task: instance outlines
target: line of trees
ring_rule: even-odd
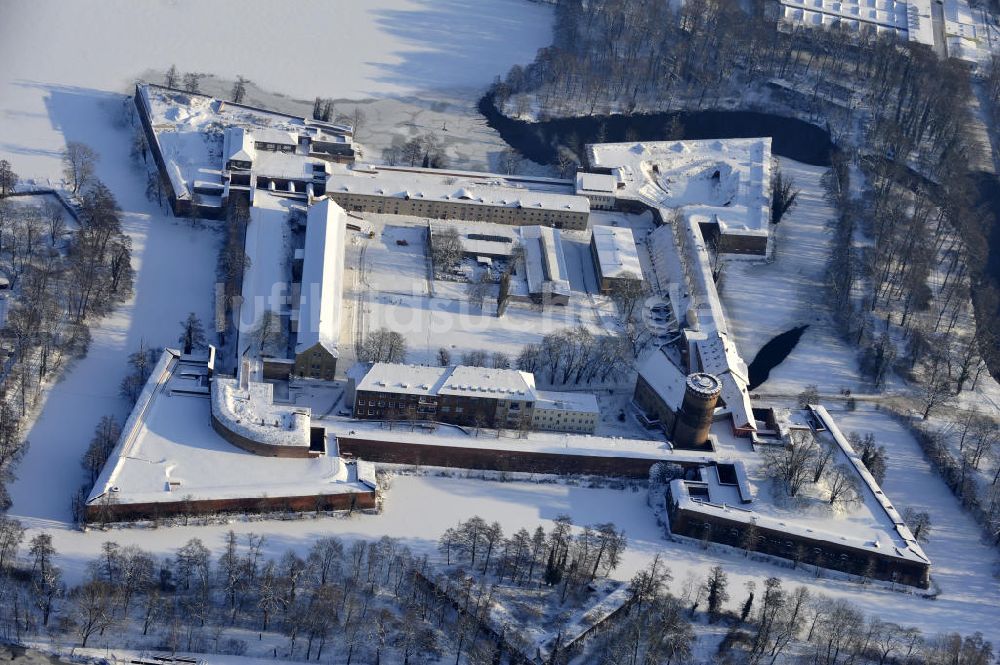
[[[391,537],[346,542],[334,537],[317,538],[302,552],[287,550],[270,557],[265,536],[228,532],[216,553],[194,537],[166,556],[157,556],[136,546],[107,541],[88,565],[80,585],[66,585],[51,535],[41,532],[25,543],[25,529],[15,520],[0,516],[0,637],[13,642],[54,638],[80,646],[255,655],[294,660],[326,661],[335,650],[339,662],[437,663],[444,659],[478,665],[502,662],[513,639],[490,616],[500,596],[529,599],[545,593],[548,602],[572,614],[590,582],[613,570],[626,543],[613,525],[600,525],[574,533],[569,518],[561,517],[548,529],[520,529],[506,538],[500,527],[475,516],[448,530],[438,542],[443,569]],[[845,663],[925,663],[931,665],[990,665],[994,647],[979,634],[927,636],[884,615],[868,617],[849,601],[827,597],[802,587],[787,590],[777,577],[745,584],[745,594],[737,594],[722,565],[676,584],[660,555],[629,580],[624,606],[584,644],[564,651],[558,639],[547,662],[564,665],[571,659],[627,665],[690,662],[696,641],[692,623],[702,616],[726,629],[717,654],[724,662],[773,663],[795,654],[822,665]],[[538,614],[522,613],[525,628],[537,628]]]
[[[395,137],[390,145],[382,150],[382,162],[391,166],[398,165],[417,166],[440,169],[447,168],[448,160],[444,144],[435,132],[431,132],[404,140],[399,137]]]
[[[569,597],[581,598],[585,594],[587,585],[610,574],[618,567],[627,544],[624,532],[618,531],[613,522],[584,527],[577,535],[573,534],[571,517],[558,516],[548,534],[540,525],[531,533],[523,527],[506,538],[499,522],[489,523],[477,516],[461,522],[455,527],[447,529],[438,541],[438,549],[447,564],[468,567],[498,584],[505,583],[527,587],[559,587],[562,601]]]
[[[577,385],[595,382],[604,383],[621,379],[634,359],[632,346],[625,337],[592,334],[584,325],[561,330],[544,336],[541,343],[524,345],[515,362],[518,369],[543,377],[551,385]]]
[[[85,352],[89,339],[88,320],[105,314],[132,294],[131,240],[122,230],[120,209],[111,191],[94,176],[93,151],[71,141],[64,156],[65,163],[78,160],[71,185],[78,188],[79,226],[69,233],[61,205],[53,201],[41,206],[16,204],[9,199],[0,200],[0,269],[9,281],[10,303],[3,332],[11,352],[0,366],[0,507],[10,504],[5,485],[11,480],[14,466],[23,455],[29,442],[22,440],[22,420],[38,399],[43,382],[56,373],[68,357]],[[83,156],[92,155],[90,164]]]
[[[783,446],[770,448],[763,453],[766,462],[765,467],[769,476],[789,498],[800,498],[805,488],[814,487],[821,491],[831,506],[843,505],[848,506],[861,500],[862,486],[856,471],[847,463],[835,464],[834,461],[838,455],[835,444],[820,441],[810,432],[797,431],[792,433],[787,444]]]

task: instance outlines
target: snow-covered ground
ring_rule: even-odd
[[[110,186],[125,212],[125,229],[133,239],[136,298],[107,319],[95,322],[90,350],[49,393],[37,421],[27,435],[33,446],[17,470],[19,480],[12,488],[14,514],[42,524],[69,519],[70,497],[83,481],[79,460],[101,415],[111,412],[122,419],[128,410],[117,394],[127,355],[143,341],[154,346],[176,343],[180,321],[190,310],[210,322],[218,237],[213,229],[190,229],[185,221],[171,219],[144,199],[145,176],[129,162],[130,128],[120,126],[122,94],[144,73],[170,67],[231,77],[241,73],[265,89],[309,99],[317,95],[343,98],[387,94],[411,94],[431,88],[481,88],[515,63],[529,61],[537,48],[550,42],[552,9],[520,0],[476,2],[476,12],[456,1],[397,0],[308,2],[299,15],[334,14],[338,38],[329,38],[330,20],[295,21],[295,45],[273,29],[274,4],[236,0],[215,3],[175,2],[85,1],[68,4],[51,1],[17,0],[4,3],[0,32],[0,101],[0,153],[23,178],[56,183],[61,179],[60,154],[68,139],[88,143],[100,153],[97,176]],[[330,76],[316,78],[316,63],[326,62]],[[286,43],[288,59],[272,57]],[[265,43],[276,48],[252,48]]]
[[[544,335],[583,324],[596,335],[614,331],[615,307],[608,297],[595,294],[597,282],[588,244],[589,232],[563,231],[563,243],[573,292],[568,305],[543,308],[523,303],[510,304],[502,318],[485,312],[469,301],[469,284],[435,279],[432,292],[429,279],[427,220],[419,217],[365,213],[363,218],[373,226],[374,237],[368,240],[356,234],[349,250],[345,280],[345,320],[341,340],[342,346],[349,347],[357,335],[384,327],[401,333],[408,341],[407,363],[435,365],[438,348],[446,347],[457,361],[463,353],[480,350],[505,352],[514,360],[525,345],[540,342]],[[362,318],[360,325],[357,318],[359,310]]]
[[[815,593],[851,599],[867,613],[877,613],[884,619],[917,626],[932,634],[945,630],[982,631],[987,638],[998,639],[995,612],[997,601],[996,581],[990,579],[981,562],[982,545],[941,534],[941,546],[931,549],[931,556],[952,557],[941,582],[944,593],[934,600],[873,585],[864,587],[838,577],[816,578],[812,569],[792,570],[714,547],[704,550],[693,544],[677,544],[665,540],[642,491],[425,476],[399,476],[393,479],[383,514],[286,521],[238,521],[227,524],[82,533],[62,527],[51,532],[69,583],[79,580],[85,571],[87,560],[99,554],[102,541],[113,539],[123,545],[134,544],[161,555],[172,553],[191,537],[200,538],[209,548],[219,552],[229,528],[241,535],[251,532],[265,535],[264,553],[269,556],[280,555],[287,547],[303,552],[316,538],[333,535],[347,539],[389,536],[399,538],[418,551],[435,554],[438,536],[446,529],[475,514],[489,521],[499,521],[506,532],[541,524],[548,528],[556,517],[569,514],[578,525],[614,522],[628,536],[628,549],[614,578],[627,580],[659,554],[665,556],[674,576],[673,586],[678,594],[689,574],[701,582],[712,565],[722,564],[729,574],[731,588],[739,588],[750,579],[760,584],[765,577],[779,575],[788,587],[804,583]],[[899,450],[915,445],[911,441],[899,440]],[[972,547],[953,553],[946,551],[959,545]],[[965,560],[970,555],[981,563]]]
[[[733,260],[727,261],[720,292],[737,345],[745,360],[750,363],[760,348],[775,336],[797,326],[809,324],[798,345],[782,363],[772,370],[766,383],[755,392],[767,394],[797,394],[806,385],[815,383],[823,394],[838,393],[843,387],[855,391],[860,387],[856,351],[839,338],[825,307],[824,276],[833,231],[827,226],[835,217],[835,212],[823,197],[824,190],[820,181],[825,169],[778,158],[783,175],[792,177],[800,191],[796,204],[774,230],[774,261],[769,263]]]
[[[136,271],[134,298],[109,317],[91,323],[92,341],[87,356],[69,367],[63,380],[48,389],[38,418],[27,434],[30,449],[15,471],[18,480],[10,487],[14,506],[10,513],[24,519],[28,525],[70,520],[70,498],[84,481],[80,461],[101,416],[113,413],[121,422],[127,414],[127,405],[119,394],[119,385],[125,373],[127,356],[143,342],[150,346],[176,345],[182,319],[192,310],[204,321],[211,321],[216,262],[220,235],[212,228],[192,228],[186,220],[172,219],[145,198],[145,173],[129,161],[130,130],[115,126],[111,119],[120,107],[117,95],[52,92],[51,123],[59,140],[87,141],[101,153],[96,175],[111,188],[124,212],[123,228],[133,240],[133,266]]]

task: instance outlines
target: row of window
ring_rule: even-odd
[[[426,210],[423,203],[414,203],[402,212],[418,215],[426,214],[430,216],[437,216],[447,213],[448,218],[464,219],[484,221],[496,219],[497,215],[504,215],[511,220],[527,218],[534,222],[553,221],[558,228],[565,221],[586,223],[585,213],[538,210],[520,210],[489,206],[476,207],[455,203],[428,202]],[[381,214],[400,214],[400,203],[395,203],[391,207],[384,204],[385,199],[378,197],[369,197],[370,201],[362,199],[359,203],[356,198],[363,195],[334,196],[344,207],[360,212],[370,205],[375,207],[374,212]],[[442,210],[437,206],[448,206]]]

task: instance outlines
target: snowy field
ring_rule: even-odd
[[[22,175],[33,177],[55,176],[59,173],[52,161],[63,148],[63,137],[51,111],[75,98],[130,91],[134,80],[151,72],[163,72],[173,63],[181,72],[196,71],[231,79],[240,73],[265,90],[310,101],[316,96],[357,99],[378,96],[404,96],[434,89],[484,88],[513,65],[529,63],[537,49],[551,42],[552,8],[523,0],[333,0],[305,0],[296,4],[292,44],[289,31],[274,31],[275,4],[258,0],[183,1],[81,0],[69,3],[52,0],[4,0],[0,25],[0,60],[6,64],[0,72],[0,157],[11,159]]]
[[[798,345],[782,363],[772,370],[766,383],[754,392],[765,394],[798,394],[806,384],[817,384],[821,393],[838,393],[843,387],[857,392],[860,384],[855,348],[851,348],[837,336],[824,304],[823,279],[831,241],[831,230],[827,225],[835,218],[835,210],[824,200],[821,178],[826,169],[779,158],[781,171],[793,179],[800,193],[796,204],[776,228],[774,239],[774,262],[727,260],[720,292],[730,327],[742,356],[749,364],[763,345],[777,335],[797,326],[809,324]]]
[[[997,599],[995,585],[981,565],[972,566],[961,551],[953,554],[952,572],[942,574],[943,595],[934,600],[873,585],[865,587],[838,577],[816,578],[812,569],[793,570],[743,557],[743,552],[730,552],[714,547],[703,550],[695,544],[677,544],[665,541],[642,491],[623,490],[424,476],[394,477],[383,514],[284,521],[238,521],[228,524],[83,533],[68,529],[52,530],[55,546],[62,555],[67,581],[78,581],[85,571],[86,561],[99,553],[101,542],[112,538],[123,545],[134,544],[161,555],[172,553],[191,537],[199,537],[209,548],[219,552],[226,532],[265,534],[266,555],[280,555],[287,547],[303,552],[315,538],[334,535],[347,539],[394,536],[419,551],[436,555],[437,537],[446,529],[474,514],[501,523],[506,532],[539,524],[550,527],[553,519],[566,513],[579,525],[613,521],[628,535],[628,549],[614,578],[627,579],[659,554],[665,556],[674,577],[673,587],[678,594],[690,575],[702,582],[708,568],[719,563],[727,569],[733,589],[742,588],[745,581],[754,580],[759,586],[765,577],[779,575],[787,586],[806,584],[813,592],[850,599],[867,612],[935,633],[945,628],[984,632],[985,637],[996,639],[995,610]],[[961,541],[945,540],[930,555],[949,556],[945,550]],[[965,563],[971,566],[967,574],[960,571]],[[970,555],[981,558],[975,548]],[[741,599],[732,601],[734,609]]]
[[[378,95],[409,95],[434,88],[467,89],[467,101],[513,64],[530,61],[537,49],[551,41],[552,8],[522,0],[494,0],[475,2],[476,12],[458,0],[373,0],[366,3],[309,1],[301,9],[304,16],[337,15],[339,39],[328,39],[329,21],[297,21],[296,39],[309,44],[309,59],[292,68],[270,48],[248,48],[247,44],[275,43],[273,23],[259,18],[273,10],[273,4],[235,0],[211,3],[113,0],[66,3],[31,0],[7,0],[0,25],[0,123],[0,158],[9,159],[22,178],[57,183],[61,178],[60,154],[68,140],[87,142],[101,155],[96,175],[112,189],[125,213],[125,230],[133,239],[136,297],[110,317],[94,323],[90,351],[49,392],[37,420],[28,433],[31,449],[17,470],[18,480],[12,487],[13,513],[40,527],[70,519],[70,497],[83,481],[80,459],[101,416],[110,413],[123,419],[128,409],[117,393],[128,355],[142,341],[155,347],[176,343],[180,321],[190,310],[210,322],[219,236],[213,228],[191,229],[185,220],[174,220],[145,199],[145,175],[128,160],[131,129],[120,124],[122,96],[139,76],[170,67],[231,77],[241,74],[276,93],[308,99],[318,95],[342,98]],[[328,76],[317,76],[316,63],[329,63]],[[292,58],[301,52],[298,46],[287,47]],[[496,139],[476,135],[475,144]]]

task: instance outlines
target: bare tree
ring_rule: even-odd
[[[400,363],[404,361],[407,353],[407,344],[405,338],[399,333],[383,327],[369,333],[364,339],[359,359],[366,362]]]
[[[176,66],[172,64],[165,74],[164,85],[170,88],[176,88],[179,81],[179,74]]]
[[[843,504],[850,504],[860,501],[861,484],[854,469],[845,464],[834,466],[829,476],[827,487],[829,494],[829,501],[830,505]]]
[[[793,432],[787,445],[776,451],[770,449],[764,453],[767,461],[767,471],[780,485],[790,497],[795,497],[810,478],[810,474],[817,454],[817,447],[811,433],[805,432]]]
[[[73,613],[71,620],[75,628],[75,633],[81,641],[80,647],[86,648],[89,639],[98,632],[102,632],[114,623],[112,600],[113,591],[111,585],[101,580],[90,580],[74,590],[71,596]]]
[[[268,309],[263,314],[259,323],[249,334],[250,344],[254,346],[258,355],[283,356],[287,342],[287,335],[282,317],[272,310]]]
[[[451,353],[448,349],[444,347],[440,347],[437,352],[437,356],[436,356],[438,364],[443,367],[447,366],[451,364]]]
[[[231,97],[232,101],[238,104],[243,102],[246,95],[246,84],[250,82],[249,80],[240,75],[238,75],[234,83],[231,93]]]
[[[793,179],[789,177],[785,177],[780,169],[775,169],[772,182],[771,221],[775,224],[779,223],[787,212],[793,208],[796,203],[800,190],[795,188],[795,184]]]
[[[201,349],[206,347],[206,339],[203,325],[199,317],[192,311],[184,321],[179,322],[182,328],[182,332],[178,339],[178,343],[182,345],[183,353],[190,354],[196,349]]]
[[[6,160],[0,160],[0,198],[3,198],[15,190],[19,179],[17,174],[13,170],[10,162]]]
[[[87,145],[76,141],[68,141],[62,156],[63,172],[70,185],[73,194],[78,195],[93,181],[96,163],[99,155]]]
[[[50,243],[54,246],[64,236],[66,228],[65,213],[60,203],[51,200],[46,202],[43,211],[47,227],[49,239]]]
[[[931,530],[931,518],[928,512],[916,510],[908,506],[904,511],[903,517],[904,521],[910,529],[915,539],[919,542],[927,542],[929,538]]]
[[[648,295],[648,287],[639,275],[626,272],[611,281],[609,294],[618,306],[623,321],[627,321],[631,318],[638,303]]]
[[[183,75],[183,87],[185,91],[192,93],[199,93],[200,86],[200,82],[204,75],[196,72],[188,72]]]
[[[452,269],[459,264],[464,254],[464,249],[460,235],[456,227],[448,227],[438,232],[433,234],[431,244],[431,257],[436,270],[444,272]]]
[[[523,161],[521,154],[511,147],[507,147],[500,152],[499,157],[499,164],[501,172],[509,175],[513,175],[519,172]]]
[[[809,384],[800,392],[797,398],[799,408],[805,408],[811,405],[815,405],[819,404],[820,398],[818,387],[814,384]]]

